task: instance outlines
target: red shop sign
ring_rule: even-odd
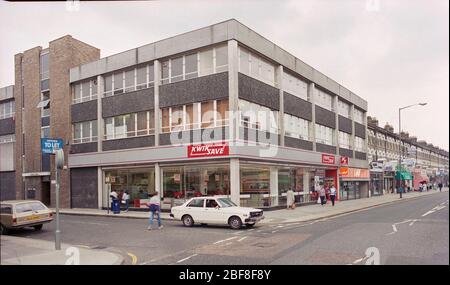
[[[327,164],[335,164],[335,157],[332,155],[322,154],[322,163]]]
[[[207,157],[225,156],[229,155],[229,147],[227,143],[221,143],[217,144],[207,144],[189,145],[188,148],[188,158]]]
[[[343,165],[348,165],[348,157],[341,156],[340,159],[340,164]]]

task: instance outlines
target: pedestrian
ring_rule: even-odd
[[[443,185],[441,181],[438,185],[439,190],[441,193]]]
[[[295,207],[295,196],[293,191],[290,187],[289,189],[286,193],[287,203],[287,209],[294,209]]]
[[[125,212],[128,212],[129,206],[130,195],[129,195],[128,191],[125,191],[125,192],[122,197],[122,201],[125,205]]]
[[[151,198],[148,204],[150,211],[149,224],[147,229],[149,230],[153,229],[152,228],[154,217],[156,215],[157,215],[158,227],[160,229],[164,228],[163,227],[161,223],[160,210],[161,212],[160,202],[160,198],[158,192],[157,190]]]
[[[402,198],[402,194],[404,190],[404,186],[402,185],[400,185],[399,190],[400,198]]]
[[[428,192],[428,186],[426,182],[424,182],[423,187],[424,191]]]
[[[336,189],[332,183],[330,190],[330,197],[332,204],[333,207],[335,204],[336,193]]]
[[[320,184],[319,194],[321,201],[321,205],[323,206],[326,202],[326,192],[322,181]]]

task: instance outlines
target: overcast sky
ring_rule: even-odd
[[[377,117],[382,127],[388,121],[398,131],[398,107],[425,101],[426,107],[415,107],[402,111],[402,129],[440,147],[449,150],[449,0],[314,0],[308,1],[298,0],[286,1],[274,0],[234,1],[230,0],[198,1],[161,1],[80,3],[78,12],[66,9],[66,3],[18,3],[0,2],[0,87],[14,84],[14,54],[36,46],[47,47],[49,41],[67,34],[99,48],[103,57],[232,18],[241,22],[368,101],[370,115]]]

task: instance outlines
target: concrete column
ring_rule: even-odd
[[[97,192],[98,190],[98,209],[102,209],[104,197],[103,193],[104,183],[104,179],[103,172],[101,168],[102,167],[98,167],[98,186]]]
[[[334,138],[336,146],[336,154],[339,155],[340,155],[339,136],[339,122],[338,103],[338,96],[334,96],[333,101],[334,106],[333,107],[335,114],[335,127]]]
[[[310,187],[310,172],[308,171],[304,171],[303,178],[303,183],[304,187],[303,190],[305,193],[309,193]]]
[[[284,117],[284,106],[283,85],[283,67],[284,66],[280,65],[276,68],[276,85],[278,89],[279,87],[279,102],[280,106],[278,118],[279,133],[280,137],[280,141],[279,142],[280,146],[284,146],[285,145],[285,141],[284,136],[285,138]]]
[[[315,128],[316,117],[315,110],[315,100],[314,96],[315,84],[312,82],[311,82],[308,87],[308,94],[309,100],[312,104],[312,119],[310,129],[310,137],[312,141],[313,145],[313,151],[316,151],[316,147]]]
[[[278,198],[278,168],[276,167],[270,167],[270,192],[271,206],[278,206],[279,203]]]
[[[351,105],[351,112],[350,116],[352,127],[352,133],[351,140],[350,145],[351,143],[351,148],[353,151],[353,159],[355,156],[355,130],[354,117],[354,113],[355,109],[354,105]]]
[[[163,187],[162,186],[162,181],[161,177],[162,175],[162,171],[159,163],[155,163],[155,191],[158,191],[161,197],[165,196],[164,195],[164,193],[162,191]]]
[[[102,144],[104,137],[105,133],[104,132],[104,121],[102,115],[102,99],[104,91],[104,79],[101,75],[97,76],[97,134],[97,144],[98,148],[97,150],[98,152],[102,152]]]
[[[233,202],[238,205],[240,205],[240,164],[239,159],[235,158],[231,158],[230,161],[230,197]]]
[[[238,72],[239,68],[238,55],[238,44],[236,40],[228,40],[228,72],[229,106],[230,115],[229,118],[229,135],[230,141],[233,141],[239,139],[239,117],[235,115],[238,110],[238,104],[239,100],[238,95]]]
[[[159,60],[155,60],[154,63],[154,115],[155,137],[155,146],[159,146],[159,136],[160,132],[161,132],[160,127],[161,117],[160,119],[161,114],[159,106],[159,87],[161,83],[160,76],[161,76],[160,67],[161,65]]]

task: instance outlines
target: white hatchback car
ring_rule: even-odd
[[[189,200],[180,206],[172,207],[170,216],[175,219],[182,221],[184,225],[190,227],[195,223],[206,224],[227,224],[234,229],[240,229],[244,223],[247,227],[251,227],[264,218],[262,210],[253,208],[244,207],[240,207],[233,203],[229,198],[221,197],[196,197]]]

